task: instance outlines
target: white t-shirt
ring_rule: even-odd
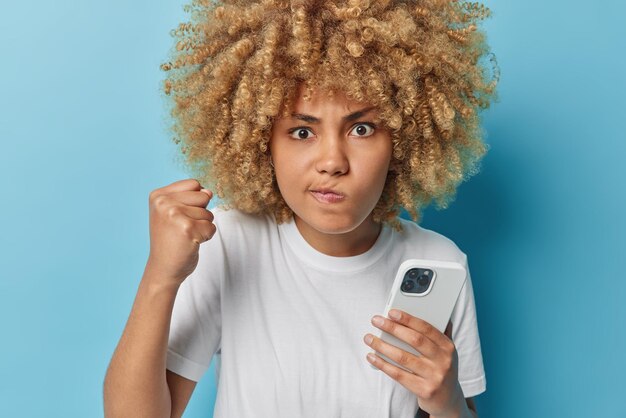
[[[372,315],[382,314],[398,266],[407,258],[420,258],[460,262],[467,267],[467,257],[452,241],[442,235],[402,219],[403,233],[384,225],[375,244],[366,253],[349,257],[332,257],[319,252],[306,242],[293,222],[277,225],[272,217],[248,215],[236,210],[213,209],[217,231],[212,239],[200,245],[198,266],[179,288],[173,309],[167,353],[167,369],[197,382],[209,367],[213,355],[218,354],[218,388],[214,418],[276,417],[413,418],[419,406],[415,395],[383,372],[372,368],[365,358],[373,350],[362,341],[366,332],[376,335],[379,330],[370,323]],[[486,385],[471,281],[469,272],[451,317],[453,328],[452,338],[458,351],[459,381],[466,398],[486,391]]]

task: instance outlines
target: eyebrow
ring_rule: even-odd
[[[342,120],[345,122],[353,121],[361,117],[365,114],[374,109],[375,109],[375,106],[370,106],[372,107],[365,108],[355,112],[343,117]],[[298,113],[294,113],[291,115],[293,119],[299,119],[305,121],[309,123],[320,123],[321,119],[310,115]]]

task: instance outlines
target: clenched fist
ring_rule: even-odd
[[[154,190],[149,195],[150,252],[147,265],[150,270],[158,273],[159,280],[165,281],[169,285],[180,285],[196,268],[198,261],[200,243],[207,241],[214,235],[216,228],[213,222],[214,216],[206,207],[213,195],[208,189],[203,189],[200,183],[194,179],[184,179]]]

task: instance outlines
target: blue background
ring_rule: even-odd
[[[476,398],[481,418],[626,417],[626,336],[626,297],[624,221],[626,168],[625,97],[626,6],[618,0],[600,2],[531,0],[523,2],[486,2],[494,14],[484,25],[501,68],[500,101],[483,114],[490,149],[480,174],[461,186],[456,200],[447,211],[427,210],[422,224],[451,238],[468,254],[473,277],[488,391]],[[164,74],[158,69],[172,43],[168,32],[185,18],[180,1],[6,2],[0,21],[0,187],[2,198],[0,209],[0,317],[2,332],[0,351],[0,403],[3,417],[102,417],[102,385],[107,366],[127,320],[149,250],[147,194],[152,190],[188,176],[176,161],[176,149],[166,132],[167,116],[159,89]],[[185,417],[210,417],[216,395],[213,366],[195,389]]]

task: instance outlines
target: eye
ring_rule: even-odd
[[[299,139],[303,140],[305,139],[309,139],[310,137],[307,133],[313,134],[311,130],[308,128],[301,127],[297,127],[290,130],[289,131],[290,136],[295,139]]]
[[[366,137],[372,135],[374,132],[375,127],[373,124],[369,123],[360,123],[356,125],[355,126],[352,130],[357,136]]]

